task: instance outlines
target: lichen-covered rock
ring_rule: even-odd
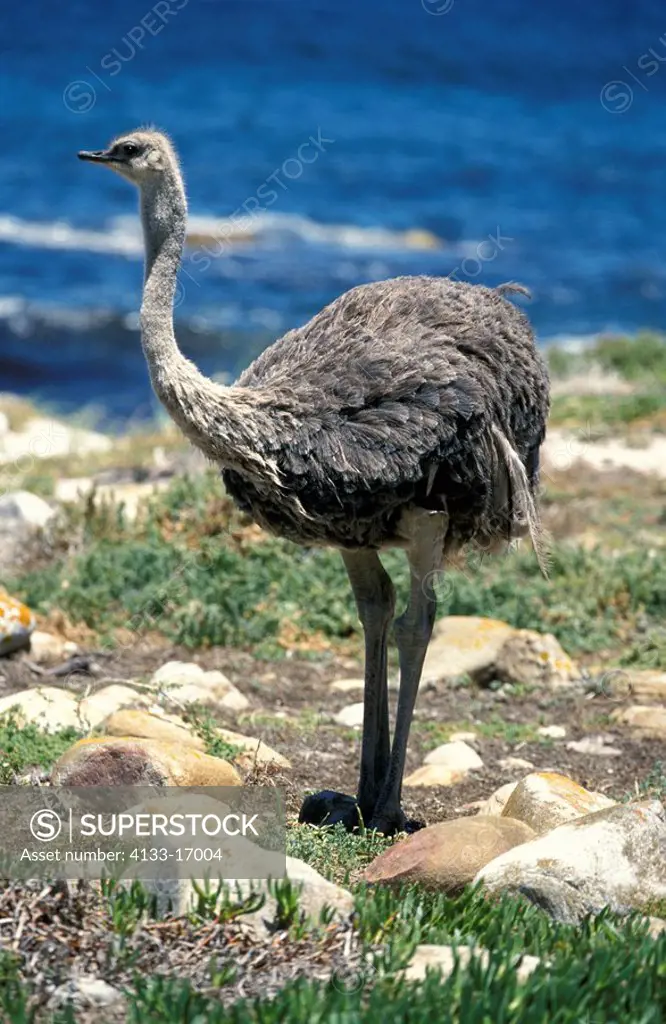
[[[447,616],[436,623],[426,657],[422,677],[424,683],[453,678],[466,674],[472,675],[493,665],[498,654],[505,642],[516,631],[510,625],[498,620],[472,616]]]
[[[666,813],[660,801],[645,800],[611,807],[577,819],[499,856],[485,865],[474,879],[493,893],[505,892],[522,894],[559,921],[574,923],[607,907],[618,914],[647,908],[666,897]]]
[[[519,630],[499,620],[470,616],[448,616],[436,623],[426,658],[422,677],[425,683],[468,675],[481,686],[495,680],[508,683],[521,683],[554,688],[569,685],[580,678],[580,671],[564,651],[554,636],[527,630]]]
[[[84,786],[138,785],[153,786],[236,786],[242,784],[236,769],[227,762],[181,744],[131,737],[100,737],[80,740],[61,756],[53,768],[51,782],[55,785]]]
[[[527,823],[539,836],[564,823],[613,805],[613,801],[603,795],[589,791],[566,776],[552,772],[535,772],[528,775],[520,781],[504,806],[501,815]]]
[[[567,687],[579,680],[581,673],[577,666],[565,652],[555,637],[550,634],[542,634],[529,630],[517,630],[502,646],[492,666],[475,674],[475,681],[482,683],[493,680],[508,683],[518,683],[553,688]]]
[[[534,831],[523,823],[504,817],[475,816],[455,819],[427,827],[390,847],[373,860],[363,874],[364,880],[372,883],[398,887],[406,883],[419,883],[428,889],[448,893],[456,893],[472,880],[481,867],[503,852],[534,838]]]
[[[0,656],[5,655],[29,646],[30,637],[35,628],[35,619],[33,614],[27,606],[0,591]]]

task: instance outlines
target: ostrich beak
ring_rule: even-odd
[[[101,151],[78,151],[78,158],[85,161],[102,163],[105,162],[109,162],[111,158],[107,152],[99,150]]]

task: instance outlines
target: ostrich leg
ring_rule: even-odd
[[[315,824],[332,824],[341,820],[350,830],[360,824],[359,813],[366,824],[371,818],[388,769],[390,754],[387,679],[387,651],[388,635],[395,608],[395,590],[375,550],[342,551],[342,556],[350,580],[365,638],[365,664],[364,715],[360,775],[356,802],[351,796],[329,791],[306,798],[301,809],[299,820]]]
[[[371,817],[388,769],[390,754],[387,677],[387,653],[388,633],[394,613],[395,593],[392,583],[375,551],[360,551],[356,552],[343,552],[343,558],[354,594],[365,637],[364,715],[360,774],[357,799],[363,820],[367,824]]]
[[[401,792],[408,738],[417,694],[427,649],[432,633],[436,612],[435,574],[442,564],[447,517],[443,514],[423,511],[415,514],[414,540],[407,551],[411,577],[409,602],[405,612],[395,621],[394,630],[399,652],[400,685],[394,738],[387,773],[368,826],[388,834],[405,828],[406,820],[401,808]]]

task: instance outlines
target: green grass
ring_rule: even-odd
[[[582,372],[594,366],[632,382],[653,386],[666,383],[666,335],[644,330],[633,337],[608,335],[599,337],[590,345],[575,351],[555,345],[545,350],[552,375],[559,378]]]
[[[549,347],[546,353],[553,378],[565,379],[573,375],[582,375],[594,369],[617,375],[633,385],[633,392],[625,395],[609,394],[554,395],[550,423],[559,425],[584,426],[591,438],[614,432],[621,428],[643,421],[649,422],[652,429],[665,430],[664,414],[666,408],[666,335],[650,332],[641,332],[636,337],[614,336],[603,336],[579,352],[556,346]]]
[[[538,739],[537,728],[540,722],[528,723],[518,723],[503,719],[495,714],[482,722],[466,723],[448,723],[432,721],[421,721],[417,720],[412,723],[412,731],[424,737],[424,749],[429,750],[434,749],[440,745],[448,742],[452,733],[470,730],[476,732],[479,736],[490,739],[500,739],[511,745],[527,742],[532,742]]]
[[[359,872],[377,856],[396,841],[392,838],[388,838],[373,831],[364,830],[359,833],[347,833],[341,824],[317,829],[308,825],[295,825],[287,831],[287,854],[305,860],[329,880],[346,887],[353,875]]]
[[[661,391],[621,395],[556,395],[553,400],[550,421],[552,425],[584,424],[591,441],[596,436],[617,432],[617,428],[638,421],[647,420],[666,410],[666,393]]]
[[[11,710],[0,717],[0,785],[8,785],[15,774],[34,766],[47,769],[71,746],[81,737],[75,729],[71,728],[52,733],[43,732],[34,724],[21,725]]]
[[[178,478],[166,493],[153,501],[149,515],[140,523],[126,524],[121,511],[109,505],[74,507],[62,525],[63,548],[72,536],[80,536],[78,553],[51,556],[30,573],[9,583],[14,592],[40,613],[59,607],[72,621],[84,623],[111,641],[117,629],[136,635],[154,631],[190,647],[221,644],[250,648],[259,655],[278,656],[294,644],[282,638],[286,628],[290,637],[319,635],[327,642],[339,642],[358,635],[359,626],[348,582],[336,551],[310,550],[273,538],[243,540],[248,524],[225,497],[216,473],[194,479]],[[554,551],[550,580],[543,580],[529,548],[504,558],[479,560],[472,554],[468,570],[452,572],[438,614],[485,615],[505,620],[518,627],[553,632],[571,654],[631,645],[638,616],[654,627],[666,614],[666,564],[644,545],[614,553],[559,545]],[[384,559],[404,599],[408,579],[402,554],[389,551]]]
[[[209,984],[198,990],[187,980],[168,973],[145,977],[136,973],[124,990],[128,999],[128,1021],[138,1024],[221,1024],[227,1022],[266,1024],[306,1021],[322,1024],[383,1024],[387,1019],[418,1024],[434,1020],[462,1024],[609,1024],[630,1021],[634,1024],[658,1024],[666,1013],[666,938],[649,939],[645,920],[637,917],[622,920],[605,912],[577,927],[553,923],[537,908],[516,899],[490,900],[472,887],[453,900],[411,887],[398,893],[387,890],[372,891],[361,887],[356,894],[356,921],[365,954],[347,982],[340,974],[327,982],[313,982],[305,978],[289,982],[274,998],[232,999],[223,1008],[219,998],[237,978],[233,963],[211,960],[208,969]],[[405,983],[400,974],[418,943],[471,945],[490,951],[486,965],[476,958],[464,968],[459,965],[445,981],[434,971],[422,982]],[[30,990],[20,977],[20,961],[13,953],[0,953],[0,1007],[7,1019],[22,1024],[37,1024],[29,1005]],[[122,921],[114,912],[118,933],[127,939],[145,911],[145,900],[135,886],[122,907]],[[519,981],[515,969],[526,952],[541,958],[541,965],[525,980]],[[285,916],[293,917],[290,894],[282,892]],[[64,1011],[57,1024],[76,1020]],[[136,912],[129,912],[126,902],[136,902]]]
[[[195,732],[205,744],[205,753],[232,762],[236,756],[241,753],[242,748],[223,739],[217,733],[217,727],[214,717],[208,708],[194,702],[189,705],[183,713],[183,720],[192,726]]]

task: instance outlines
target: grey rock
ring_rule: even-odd
[[[11,527],[34,527],[41,528],[45,526],[55,513],[49,504],[43,499],[27,491],[21,491],[6,492],[0,498],[0,526],[4,529]]]
[[[493,893],[506,892],[522,895],[549,913],[556,921],[579,923],[587,914],[596,914],[606,907],[619,914],[644,909],[666,897],[666,811],[658,800],[646,800],[613,806],[562,825],[550,832],[500,855],[479,871],[475,879]]]
[[[126,1002],[124,994],[100,978],[90,975],[80,975],[71,978],[55,990],[49,1002],[50,1009],[54,1010],[61,1009],[70,1004],[78,1010],[89,1009],[108,1009],[112,1008],[120,1009]]]

